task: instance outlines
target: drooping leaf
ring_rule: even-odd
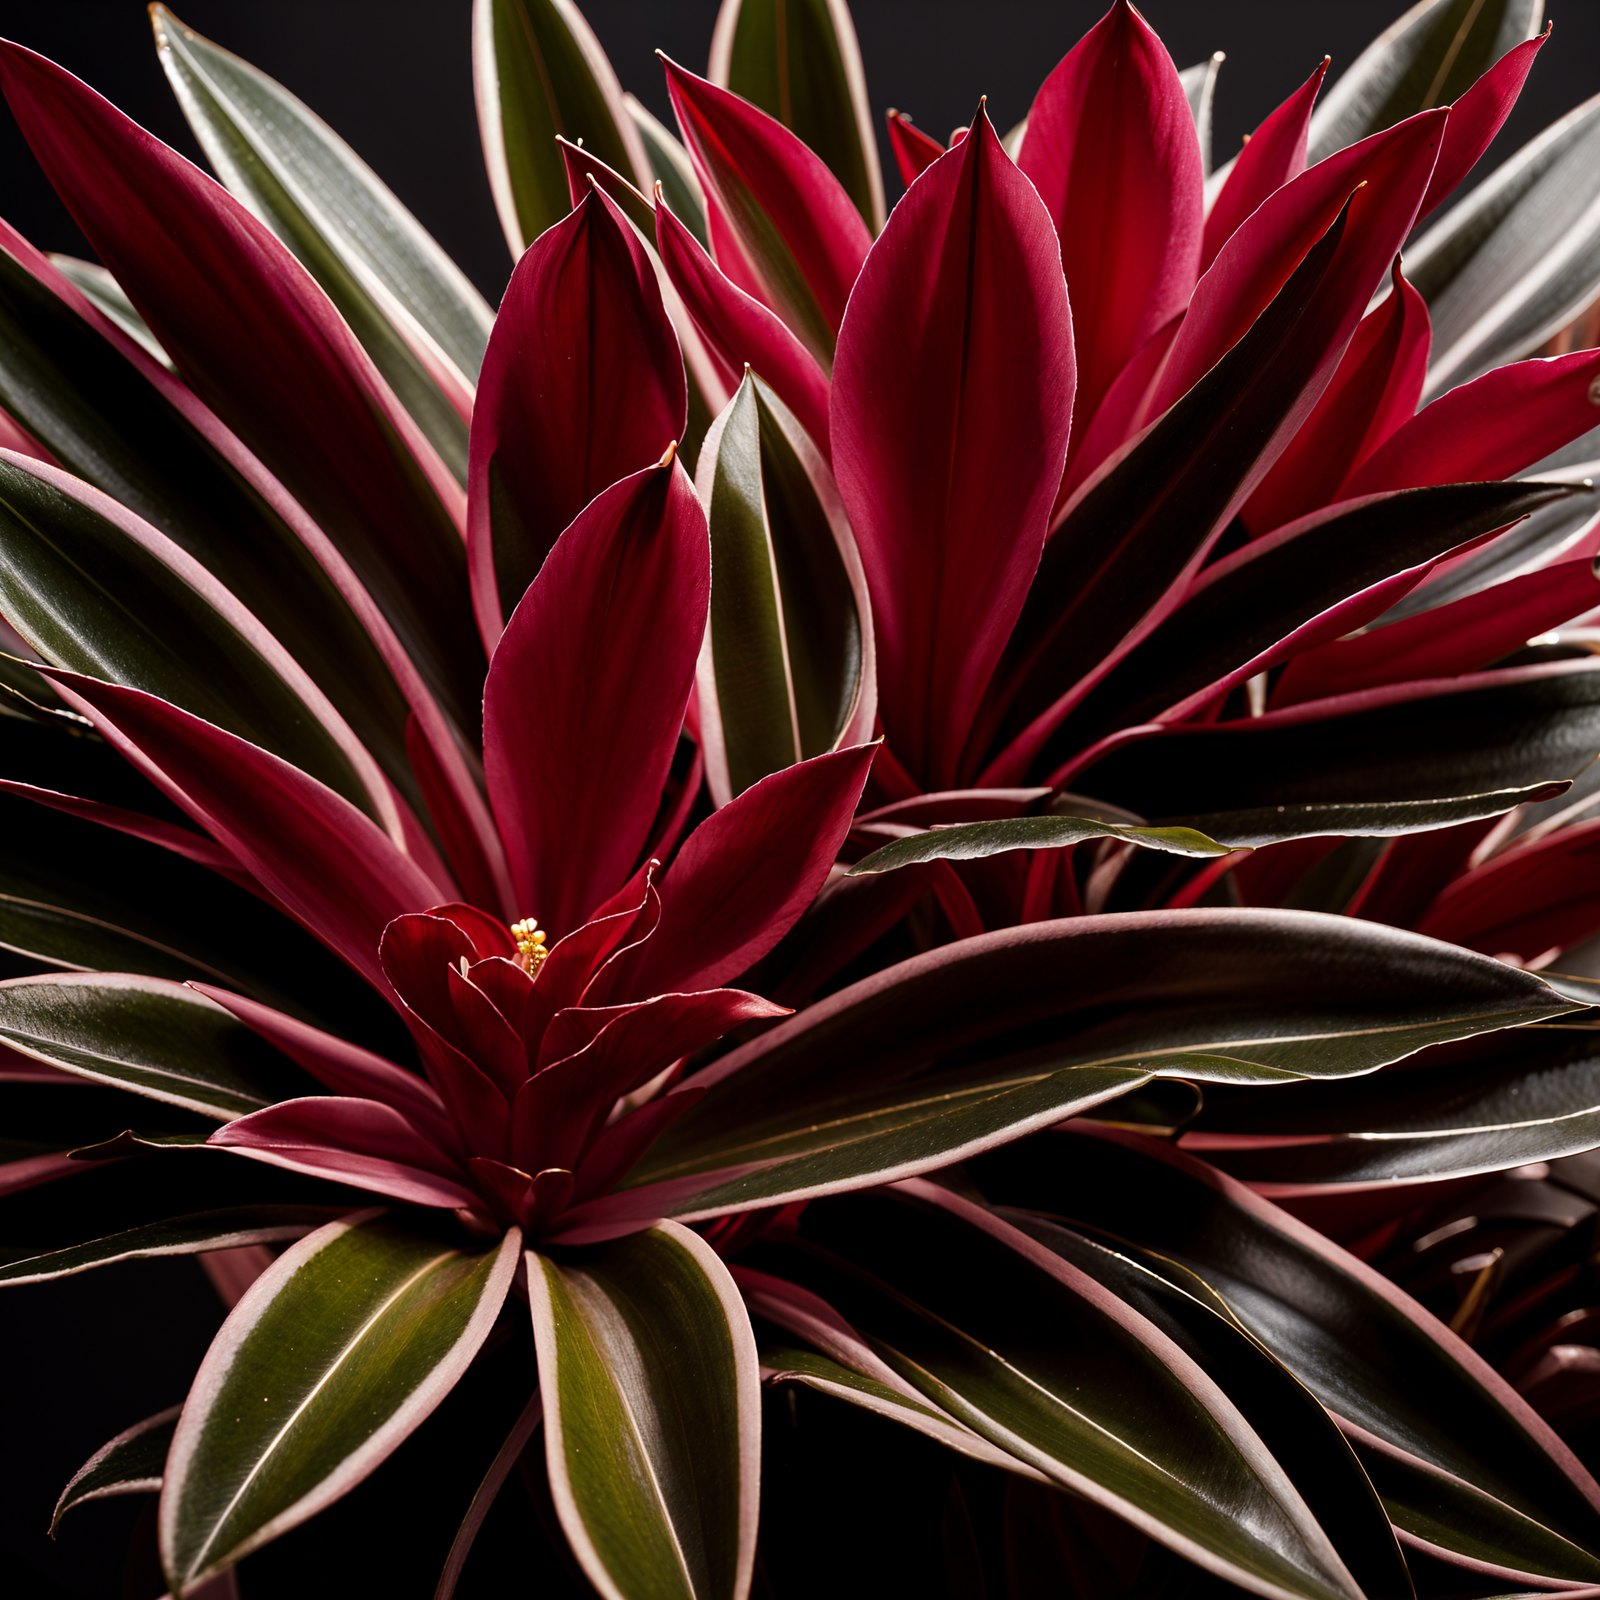
[[[554,141],[558,135],[586,147],[645,192],[651,187],[651,164],[612,67],[578,7],[566,0],[473,0],[474,83],[485,162],[501,223],[513,258],[570,210],[564,164]]]
[[[1218,844],[1193,830],[1129,827],[1079,816],[1032,816],[936,828],[898,840],[869,854],[849,869],[850,876],[889,871],[920,862],[941,859],[979,859],[1010,850],[1067,848],[1086,839],[1108,837],[1182,856],[1204,858],[1228,855],[1231,847]]]
[[[769,1255],[868,1336],[895,1370],[936,1404],[1070,1491],[1105,1507],[1212,1572],[1258,1589],[1297,1596],[1353,1596],[1360,1592],[1311,1511],[1244,1417],[1200,1366],[1145,1317],[1079,1267],[975,1204],[918,1183],[898,1193],[844,1198],[807,1210],[799,1246]]]
[[[0,80],[38,158],[92,244],[191,385],[296,497],[350,562],[462,729],[474,729],[482,664],[470,626],[461,535],[465,506],[461,491],[319,287],[271,232],[223,189],[61,69],[15,45],[0,53]]]
[[[828,374],[831,370],[835,343],[846,304],[873,237],[852,200],[819,156],[779,121],[730,93],[663,59],[675,112],[702,187],[717,208],[711,229],[714,256],[735,281],[748,274],[771,309],[779,313]],[[736,277],[716,236],[719,219],[742,260],[743,271]]]
[[[1234,1316],[1301,1380],[1352,1434],[1369,1472],[1386,1461],[1410,1479],[1406,1497],[1391,1495],[1380,1477],[1376,1487],[1399,1528],[1500,1567],[1503,1575],[1555,1576],[1588,1583],[1600,1578],[1600,1560],[1590,1553],[1600,1535],[1600,1491],[1556,1436],[1482,1359],[1387,1280],[1309,1228],[1193,1158],[1117,1132],[1084,1130],[1076,1135],[1053,1134],[977,1163],[974,1176],[989,1198],[1081,1221],[1141,1248],[1141,1262],[1159,1273],[1170,1258],[1205,1282]]]
[[[292,1247],[247,1290],[209,1349],[175,1432],[162,1490],[159,1525],[163,1566],[174,1593],[183,1594],[340,1497],[376,1467],[439,1403],[476,1354],[498,1315],[517,1264],[521,1235],[513,1227],[496,1248],[476,1253],[370,1210],[328,1225]]]
[[[321,1206],[281,1205],[237,1208],[192,1214],[127,1230],[69,1248],[10,1262],[0,1268],[0,1285],[45,1281],[128,1259],[202,1252],[299,1239],[337,1217],[338,1209]]]
[[[573,1216],[574,1226],[630,1215],[695,1215],[850,1187],[927,1170],[1139,1087],[1155,1074],[1233,1082],[1359,1074],[1434,1042],[1556,1014],[1563,1004],[1531,975],[1399,931],[1340,917],[1233,909],[1079,917],[1010,929],[951,944],[831,994],[687,1080],[708,1091],[655,1146],[615,1202],[598,1201]]]
[[[885,217],[885,200],[860,50],[850,13],[842,0],[724,0],[713,35],[708,79],[760,107],[790,130],[823,159],[846,190],[873,234],[881,230]]]
[[[1535,32],[1543,8],[1542,0],[1427,0],[1412,7],[1378,36],[1334,83],[1312,121],[1309,158],[1313,163],[1417,113],[1456,101],[1496,61]]]
[[[462,485],[466,483],[467,439],[474,385],[494,315],[472,285],[387,187],[323,121],[272,78],[187,28],[162,5],[150,12],[159,58],[191,128],[222,182],[283,241],[321,285],[403,404]]]
[[[511,278],[484,365],[472,442],[468,543],[475,615],[490,651],[563,530],[603,491],[661,458],[664,450],[684,437],[686,392],[682,358],[645,247],[612,199],[593,192],[524,254]]]
[[[139,1094],[225,1121],[303,1091],[305,1080],[292,1064],[221,1008],[179,983],[115,974],[84,976],[63,974],[9,980],[0,985],[0,1039],[11,1048],[89,1080],[126,1087]]]
[[[671,1596],[689,1600],[744,1600],[753,1570],[759,1478],[760,1407],[756,1349],[746,1313],[729,1272],[700,1237],[670,1222],[559,1263],[528,1253],[529,1296],[545,1408],[546,1452],[553,1498],[567,1538],[591,1582],[610,1600]]]
[[[160,1489],[166,1456],[181,1406],[175,1406],[137,1423],[114,1438],[94,1453],[67,1483],[55,1506],[49,1530],[53,1537],[64,1514],[78,1505],[96,1499],[131,1493],[147,1493]]]
[[[1528,356],[1590,304],[1600,283],[1594,242],[1600,229],[1593,202],[1600,193],[1600,97],[1583,103],[1547,128],[1423,232],[1407,256],[1407,272],[1428,303],[1435,333],[1428,392],[1431,396],[1479,376],[1498,365]]]
[[[1003,153],[985,115],[979,114],[973,133],[910,189],[863,267],[840,340],[832,397],[833,465],[871,589],[881,716],[895,755],[929,790],[952,787],[973,714],[1027,593],[1064,462],[1074,391],[1073,328],[1054,229],[1033,188]]]

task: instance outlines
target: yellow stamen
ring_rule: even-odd
[[[513,924],[510,930],[517,946],[516,963],[532,976],[536,976],[549,953],[546,947],[546,933],[539,928],[535,919],[529,918]]]

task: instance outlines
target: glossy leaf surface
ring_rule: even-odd
[[[561,1264],[529,1252],[530,1303],[545,1407],[546,1453],[553,1497],[565,1532],[588,1577],[608,1600],[674,1596],[689,1600],[741,1600],[748,1591],[754,1559],[760,1426],[756,1349],[743,1304],[727,1270],[699,1237],[669,1222]]]
[[[497,1248],[474,1254],[368,1211],[329,1225],[292,1247],[250,1287],[207,1352],[174,1436],[162,1493],[159,1527],[163,1565],[174,1593],[184,1593],[338,1498],[380,1463],[438,1404],[480,1348],[500,1310],[517,1263],[520,1234],[513,1228]]]
[[[1019,817],[1005,820],[939,827],[884,845],[849,868],[850,876],[887,871],[935,859],[977,859],[1016,849],[1064,849],[1084,840],[1108,837],[1186,857],[1210,858],[1229,854],[1230,847],[1219,844],[1192,830],[1123,826],[1087,818],[1054,815]]]

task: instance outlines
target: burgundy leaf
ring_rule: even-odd
[[[660,464],[621,480],[596,498],[560,537],[509,623],[491,664],[485,691],[485,773],[522,907],[559,937],[575,929],[631,874],[654,819],[690,693],[709,606],[709,538],[703,510],[670,449]]]
[[[1020,609],[1036,566],[1065,457],[1074,393],[1073,328],[1054,227],[1031,185],[1005,155],[986,116],[980,113],[975,134],[939,160],[898,204],[864,266],[840,338],[833,387],[832,444],[835,473],[867,573],[876,633],[880,714],[898,759],[929,789],[951,788],[974,712]]]
[[[1534,59],[1552,31],[1548,24],[1543,35],[1520,43],[1502,57],[1453,103],[1434,175],[1418,212],[1419,220],[1435,209],[1466,176],[1499,132],[1517,100]]]
[[[321,289],[272,232],[216,183],[63,70],[19,46],[0,48],[0,83],[38,159],[84,233],[191,385],[286,485],[339,546],[464,727],[471,727],[481,657],[471,638],[461,537],[466,509],[459,488]]]
[[[1117,0],[1110,11],[1071,51],[1044,82],[1033,104],[1017,161],[1055,223],[1069,295],[1079,314],[1075,327],[1079,418],[1091,419],[1111,382],[1142,346],[1188,304],[1199,270],[1203,220],[1203,176],[1198,139],[1183,85],[1164,46],[1128,0]]]
[[[902,181],[908,188],[922,173],[945,153],[945,146],[913,125],[909,116],[892,108],[886,113],[886,123],[889,140]]]
[[[576,1204],[613,1189],[648,1149],[677,1119],[703,1096],[704,1090],[688,1086],[650,1102],[607,1126],[588,1150],[577,1173],[577,1184],[572,1200]]]
[[[751,786],[701,824],[685,842],[661,885],[661,918],[652,936],[640,946],[628,969],[627,990],[634,995],[709,988],[748,968],[785,934],[819,890],[846,835],[876,750],[867,744],[825,754],[773,773]]]
[[[721,364],[730,381],[736,382],[746,363],[765,380],[794,413],[826,459],[829,452],[829,383],[813,356],[774,312],[739,288],[713,262],[694,237],[662,202],[656,206],[656,240],[665,270],[711,354]]]
[[[102,732],[127,755],[142,757],[148,768],[166,777],[169,792],[281,906],[370,981],[385,989],[376,954],[384,926],[396,916],[436,902],[439,887],[362,812],[303,772],[267,752],[145,693],[47,668],[51,680],[89,708]]]
[[[1581,351],[1570,355],[1525,361],[1494,370],[1439,397],[1399,429],[1351,477],[1342,491],[1348,496],[1443,482],[1511,477],[1594,427],[1600,418],[1600,351]]]
[[[448,862],[466,894],[479,903],[496,907],[505,915],[515,915],[510,902],[510,881],[503,848],[481,797],[465,773],[448,771],[440,758],[438,745],[413,711],[406,724],[406,752],[429,815],[437,830]],[[452,750],[457,768],[462,766],[458,751]]]
[[[1535,571],[1369,633],[1329,643],[1292,661],[1274,689],[1273,704],[1281,706],[1415,678],[1443,677],[1476,670],[1514,652],[1528,640],[1600,605],[1600,584],[1591,561],[1586,558]]]
[[[720,265],[724,256],[715,232],[719,223],[732,234],[760,289],[759,295],[791,328],[827,372],[850,292],[873,240],[857,208],[823,161],[782,124],[739,97],[688,72],[662,56],[670,96],[702,188],[722,216],[713,218],[713,243]]]
[[[667,445],[682,438],[688,412],[682,359],[646,250],[611,198],[591,190],[569,216],[540,236],[523,255],[506,290],[482,368],[470,448],[468,541],[475,613],[487,647],[492,651],[506,621],[565,528],[604,489],[658,460]]]
[[[1201,263],[1201,272],[1208,269],[1227,240],[1266,199],[1305,170],[1309,127],[1313,105],[1330,61],[1325,57],[1307,81],[1257,128],[1236,157],[1205,222]]]
[[[433,1143],[421,1135],[397,1110],[370,1099],[310,1097],[283,1102],[224,1125],[211,1135],[208,1144],[232,1149],[275,1166],[328,1177],[418,1205],[453,1208],[474,1207],[477,1199]]]
[[[1415,414],[1425,381],[1431,341],[1431,324],[1421,295],[1403,278],[1398,255],[1391,268],[1392,293],[1362,320],[1323,396],[1241,513],[1248,528],[1258,535],[1344,497],[1340,490],[1356,469]]]

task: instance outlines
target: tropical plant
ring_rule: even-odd
[[[954,1594],[1387,1596],[1600,1584],[1600,1489],[1551,1421],[1586,1447],[1600,1382],[1585,1349],[1595,1288],[1575,1246],[1600,1118],[1583,942],[1600,929],[1591,805],[1600,685],[1582,618],[1600,605],[1592,488],[1600,351],[1574,350],[1600,287],[1600,100],[1578,108],[1413,237],[1488,148],[1543,45],[1538,0],[1422,0],[1345,72],[1313,115],[1321,68],[1215,173],[1208,148],[1215,61],[1181,74],[1126,0],[1069,52],[1004,139],[982,108],[948,150],[893,112],[887,132],[908,191],[887,216],[858,48],[840,0],[725,0],[706,78],[665,63],[679,136],[628,98],[569,0],[477,0],[473,35],[485,158],[516,269],[494,313],[367,167],[286,90],[153,6],[158,52],[219,185],[40,56],[0,47],[0,88],[103,266],[50,258],[0,231],[0,608],[9,628],[0,939],[18,963],[0,989],[5,1285],[35,1284],[135,1257],[199,1254],[233,1307],[180,1406],[133,1424],[85,1463],[58,1505],[160,1488],[160,1555],[172,1594],[232,1588],[237,1564],[346,1497],[461,1387],[504,1440],[433,1491],[463,1517],[437,1588],[448,1596],[514,1468],[529,1491],[517,1533],[558,1591],[714,1597],[847,1586],[834,1482],[906,1483]],[[1493,1228],[1539,1195],[1551,1227],[1516,1259]]]

